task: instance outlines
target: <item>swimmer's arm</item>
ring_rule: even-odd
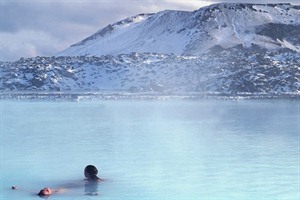
[[[17,186],[13,186],[12,185],[11,190],[15,190],[28,193],[32,194],[36,194],[36,192],[22,188],[21,186],[21,188]]]
[[[52,189],[53,193],[58,193],[59,194],[63,193],[68,189],[62,188],[58,188],[60,189]]]
[[[53,193],[58,193],[59,194],[63,193],[68,189],[64,188],[60,188],[56,189],[51,189]],[[27,191],[21,188],[20,190],[20,188],[16,186],[12,186],[11,189],[14,190],[24,191],[32,193],[36,193],[35,192],[29,191]]]
[[[28,190],[21,187],[21,188],[18,186],[14,186],[16,185],[12,186],[11,185],[11,190],[17,190],[19,191],[32,192]]]

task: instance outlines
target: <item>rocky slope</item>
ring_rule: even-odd
[[[157,54],[140,54],[134,53],[115,56],[87,57],[83,56],[73,57],[39,57],[26,59],[22,59],[13,63],[1,63],[0,71],[1,77],[0,90],[29,91],[107,91],[142,92],[153,92],[169,94],[183,94],[188,93],[211,94],[251,94],[255,95],[260,94],[285,94],[298,95],[300,90],[300,54],[287,50],[281,52],[271,53],[264,51],[257,53],[249,50],[242,53],[236,48],[229,50],[224,50],[217,55],[213,54],[207,54],[200,57],[196,56],[181,56]]]
[[[142,14],[110,25],[53,57],[22,58],[15,62],[0,62],[0,89],[2,93],[29,91],[92,92],[115,91],[137,93],[176,94],[219,95],[259,95],[263,94],[296,96],[300,95],[300,7],[288,4],[266,5],[240,4],[217,4],[191,12],[175,11],[165,11],[153,14]]]

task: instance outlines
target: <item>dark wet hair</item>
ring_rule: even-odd
[[[87,165],[89,166],[86,166],[84,171],[92,178],[90,179],[97,181],[101,179],[97,176],[98,172],[97,168],[96,167],[92,165]]]
[[[41,196],[45,196],[45,195],[41,189],[40,191],[37,195]]]
[[[50,194],[46,194],[44,193],[44,189],[47,189],[45,188],[43,189],[41,189],[39,193],[36,195],[39,195],[41,197],[46,197],[50,196]]]

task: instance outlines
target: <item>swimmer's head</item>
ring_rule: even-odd
[[[94,181],[98,181],[101,179],[97,176],[98,172],[98,171],[96,167],[92,165],[89,165],[85,167],[84,172],[85,177],[89,180]]]
[[[40,191],[38,194],[40,196],[48,196],[52,194],[52,192],[50,188],[45,188],[41,190]]]

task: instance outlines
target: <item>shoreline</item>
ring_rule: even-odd
[[[132,93],[124,91],[65,91],[61,92],[51,91],[0,91],[0,100],[39,100],[68,101],[100,100],[195,100],[212,99],[229,100],[252,99],[280,99],[299,100],[300,94],[296,93],[271,94],[261,93],[254,93],[256,94],[248,93],[227,94],[219,93],[198,93],[194,92],[180,93],[166,93],[146,92]]]

